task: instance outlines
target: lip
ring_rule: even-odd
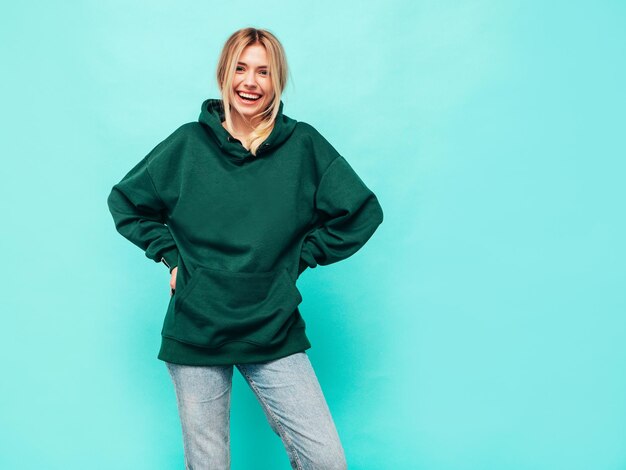
[[[242,97],[240,96],[238,92],[235,93],[235,94],[237,98],[236,98],[239,103],[245,106],[254,106],[258,105],[261,100],[262,95],[251,93],[249,93],[259,97],[258,99],[252,102],[248,102],[244,101]]]

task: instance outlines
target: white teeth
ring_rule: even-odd
[[[243,98],[255,100],[259,98],[261,96],[249,94],[241,92],[238,92],[239,96],[243,97]]]

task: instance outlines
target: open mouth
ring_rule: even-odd
[[[242,102],[247,103],[253,103],[261,98],[261,95],[256,94],[252,93],[240,92],[235,93],[238,95]]]

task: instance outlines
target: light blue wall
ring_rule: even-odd
[[[158,142],[183,123],[197,119],[202,99],[217,96],[214,74],[218,54],[229,33],[246,26],[269,28],[283,41],[292,70],[284,98],[286,115],[311,123],[333,144],[377,194],[385,212],[384,223],[363,250],[342,263],[307,271],[297,283],[305,299],[301,307],[313,346],[308,351],[333,414],[352,469],[497,470],[614,470],[626,468],[626,233],[625,210],[626,3],[618,1],[539,2],[466,1],[268,2],[113,1],[17,2],[3,8],[1,29],[2,235],[2,378],[0,408],[0,469],[126,469],[167,470],[183,468],[182,441],[173,388],[165,367],[156,357],[169,290],[167,269],[153,262],[116,232],[105,202],[111,187]],[[287,456],[242,377],[235,371],[232,413],[232,469],[289,469]]]

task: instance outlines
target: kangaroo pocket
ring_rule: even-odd
[[[167,335],[180,341],[208,348],[215,348],[232,341],[243,341],[269,347],[277,345],[286,339],[290,327],[299,319],[294,313],[302,298],[295,284],[286,268],[268,272],[249,273],[225,271],[200,266],[193,273],[187,284],[175,299],[174,321]]]

